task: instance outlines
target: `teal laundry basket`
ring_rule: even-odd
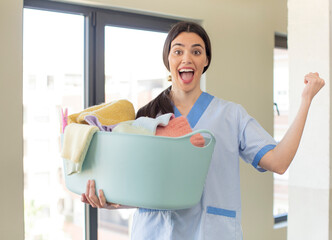
[[[175,138],[169,137],[140,135],[99,131],[94,134],[80,173],[69,175],[64,174],[67,188],[74,193],[81,194],[85,192],[87,181],[91,179],[95,180],[96,185],[96,189],[103,189],[107,201],[120,204],[145,208],[171,210],[189,208],[197,204],[200,200],[213,152],[215,143],[215,139],[212,133],[206,130],[197,130],[187,135]],[[205,138],[205,147],[197,147],[191,144],[190,137],[200,132]]]

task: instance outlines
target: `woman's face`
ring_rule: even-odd
[[[202,40],[200,36],[195,33],[181,32],[171,43],[170,53],[168,57],[169,65],[172,77],[172,90],[181,90],[185,92],[198,91],[200,92],[200,79],[204,69],[204,67],[208,65],[208,59],[207,59],[204,41]]]

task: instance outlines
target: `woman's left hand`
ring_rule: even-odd
[[[304,80],[304,82],[306,85],[304,89],[302,94],[302,98],[305,100],[308,100],[309,102],[310,103],[314,97],[325,84],[325,81],[321,78],[320,78],[318,73],[313,73],[309,72],[311,73],[305,75]]]
[[[314,97],[320,90],[325,84],[324,80],[320,78],[318,73],[310,73],[305,75],[304,82],[306,85],[303,91],[302,96],[302,100],[299,111],[296,116],[288,130],[283,138],[274,149],[266,153],[261,159],[259,165],[266,170],[269,170],[279,174],[283,174],[287,170],[295,155],[299,145],[300,141],[304,128],[307,116],[310,106],[311,102]]]

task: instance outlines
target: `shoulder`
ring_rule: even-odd
[[[215,96],[213,96],[213,101],[212,99],[211,103],[213,107],[224,109],[222,110],[230,112],[235,113],[246,112],[242,105],[234,102],[222,99]]]
[[[214,116],[219,119],[222,119],[227,122],[238,125],[238,124],[242,125],[249,121],[251,117],[244,108],[241,104],[226,100],[219,98],[214,96],[213,100],[211,102],[209,112],[208,110],[208,115],[213,116]]]

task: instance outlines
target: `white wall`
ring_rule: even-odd
[[[212,63],[207,74],[207,91],[219,97],[240,103],[271,133],[273,132],[273,61],[274,31],[286,33],[287,19],[287,11],[286,0],[232,0],[185,0],[181,1],[175,0],[162,1],[148,0],[94,0],[90,1],[78,0],[76,2],[101,6],[122,8],[162,15],[173,16],[202,20],[205,27],[211,38],[213,49]],[[5,14],[10,20],[10,27],[1,22],[2,42],[1,47],[5,52],[0,55],[1,63],[13,62],[3,73],[1,66],[0,93],[1,98],[6,104],[5,112],[11,112],[6,119],[11,124],[9,129],[2,124],[3,133],[11,133],[12,138],[2,138],[0,142],[1,150],[6,158],[6,163],[12,165],[0,169],[1,180],[12,183],[10,196],[16,200],[9,204],[10,200],[1,198],[0,203],[1,207],[10,205],[11,211],[0,215],[0,226],[9,226],[17,223],[13,217],[19,218],[22,224],[22,193],[23,189],[22,166],[22,26],[22,0],[5,0],[1,2],[0,13],[1,19]],[[243,224],[244,238],[257,240],[276,239],[286,239],[286,229],[273,230],[273,178],[271,173],[258,174],[250,165],[241,164],[242,201],[243,205]],[[7,231],[2,239],[22,239],[23,225],[21,224],[13,231]],[[4,192],[6,185],[1,181],[1,192]],[[3,87],[4,79],[9,86]],[[9,101],[4,101],[2,95],[6,96]]]
[[[306,0],[289,0],[289,48],[290,70],[290,79],[293,79],[290,88],[290,116],[293,120],[300,104],[300,98],[303,88],[303,75],[310,71],[313,72],[319,72],[321,76],[326,82],[325,86],[314,99],[312,103],[302,140],[297,154],[290,169],[289,178],[289,216],[288,224],[289,228],[288,235],[288,240],[332,239],[331,232],[331,184],[331,156],[330,152],[331,140],[331,87],[330,82],[331,62],[331,0],[318,0],[314,1]]]

